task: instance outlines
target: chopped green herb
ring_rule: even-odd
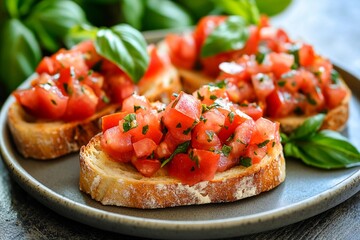
[[[240,160],[240,165],[245,166],[243,167],[248,167],[252,165],[252,161],[250,157],[241,157]]]
[[[144,106],[134,105],[134,112],[135,112],[140,109],[145,109],[146,110]]]
[[[79,76],[78,78],[78,82],[79,80],[80,82],[84,80],[85,79],[84,76]]]
[[[226,87],[226,84],[225,80],[224,80],[217,82],[213,85],[217,86],[217,87],[222,89],[222,88]]]
[[[175,155],[180,154],[178,153],[183,153],[187,152],[188,148],[189,148],[190,144],[191,141],[186,141],[186,142],[179,144],[172,154],[171,154],[169,158],[168,158],[162,162],[161,167],[163,167],[175,157]]]
[[[210,99],[212,100],[216,100],[217,98],[217,96],[215,95],[210,95]]]
[[[264,61],[266,54],[262,52],[258,52],[256,55],[256,60],[258,64],[262,64]]]
[[[200,166],[199,161],[199,157],[194,155],[194,151],[191,150],[189,154],[189,158],[196,163],[196,165],[199,169]]]
[[[221,152],[222,152],[224,156],[228,156],[230,153],[232,149],[232,147],[227,145],[223,145],[222,150],[221,148]]]
[[[103,96],[101,97],[103,98],[101,98],[103,102],[107,104],[110,103],[110,99],[105,95]]]
[[[201,101],[205,100],[204,99],[204,96],[201,95],[199,91],[197,91],[197,98]]]
[[[275,145],[275,141],[273,141],[272,144],[272,149]]]
[[[277,82],[278,86],[283,87],[285,86],[286,82],[287,81],[281,80]]]
[[[184,135],[187,135],[191,132],[192,128],[193,127],[190,127],[185,130],[183,132]]]
[[[73,91],[72,92],[72,88],[69,88],[68,83],[63,83],[63,86],[65,91],[68,95],[72,95]]]
[[[332,69],[331,72],[331,80],[332,84],[338,84],[339,82],[340,76],[338,72],[334,69]]]
[[[56,101],[53,99],[51,99],[51,103],[54,105],[57,105]]]
[[[226,141],[228,142],[229,141],[233,140],[233,139],[235,135],[235,133],[232,133],[228,138]]]
[[[146,125],[144,126],[143,126],[142,130],[142,134],[145,135],[146,135],[147,131],[148,133],[149,127],[150,126]]]
[[[317,103],[316,100],[312,98],[312,96],[308,94],[306,97],[306,98],[308,102],[309,103],[314,106],[318,104]]]
[[[214,132],[211,130],[205,130],[205,132],[207,136],[207,141],[210,142],[212,141],[214,136]]]
[[[235,114],[235,113],[231,111],[228,115],[228,117],[231,124],[234,120]]]
[[[131,113],[129,114],[124,117],[125,122],[124,120],[123,126],[124,132],[126,132],[138,126],[137,122],[136,121],[136,115],[135,113]]]
[[[176,125],[176,128],[181,128],[182,126],[180,122]]]
[[[92,75],[94,71],[95,70],[90,69],[87,74],[88,75]]]
[[[263,142],[258,144],[257,146],[260,148],[262,148],[266,146],[270,141],[271,140],[266,140]]]

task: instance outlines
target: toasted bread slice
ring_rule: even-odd
[[[329,129],[337,131],[343,130],[349,117],[349,104],[351,97],[351,91],[343,80],[341,82],[345,88],[347,93],[340,105],[328,111],[321,129]],[[193,92],[201,86],[215,81],[202,73],[198,71],[194,71],[182,69],[178,69],[179,74],[184,88],[186,91]],[[286,133],[290,133],[303,123],[309,116],[305,116],[292,115],[287,117],[281,118],[271,118],[271,120],[279,122],[280,124],[281,131]]]
[[[100,141],[101,135],[99,134],[92,138],[89,143],[81,148],[80,153],[80,190],[91,195],[91,197],[105,205],[113,205],[136,208],[149,209],[222,202],[231,202],[248,197],[256,195],[274,188],[284,181],[285,177],[285,163],[281,143],[276,144],[260,162],[249,167],[237,166],[223,172],[216,173],[214,179],[210,181],[204,181],[191,186],[182,184],[179,180],[169,177],[165,168],[160,169],[155,175],[149,178],[142,176],[130,163],[122,163],[113,161],[101,148]]]
[[[101,126],[99,121],[100,117],[114,112],[119,109],[119,105],[111,105],[98,112],[91,117],[81,121],[64,122],[62,121],[41,121],[26,113],[24,109],[15,101],[10,107],[8,113],[8,124],[16,146],[19,151],[24,157],[44,160],[51,159],[73,152],[78,151],[82,145],[86,144],[94,135],[101,131]]]

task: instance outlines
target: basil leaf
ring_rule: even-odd
[[[32,6],[34,4],[35,0],[5,0],[5,6],[7,11],[11,18],[19,18],[27,14]]]
[[[254,0],[222,0],[220,1],[214,1],[214,2],[218,7],[222,8],[224,12],[230,15],[237,15],[243,17],[248,24],[258,24],[260,18],[260,14],[256,4]]]
[[[290,140],[294,139],[298,139],[305,138],[309,137],[317,132],[320,128],[321,127],[325,117],[325,114],[318,114],[314,116],[309,118],[306,120],[304,122],[301,126],[296,129],[292,135],[290,135]]]
[[[243,18],[239,16],[229,16],[227,19],[213,30],[206,39],[204,44],[201,49],[201,57],[207,57],[212,56],[222,52],[225,52],[233,50],[242,49],[245,45],[249,37],[249,31]]]
[[[6,88],[7,92],[11,92],[23,81],[34,72],[37,64],[41,58],[41,52],[40,47],[33,33],[22,23],[18,19],[10,19],[5,22],[1,30],[0,37],[0,80]]]
[[[142,18],[144,14],[144,9],[145,1],[136,0],[138,1],[130,0],[122,0],[121,3],[121,11],[124,18],[125,22],[137,29],[141,29],[142,27]]]
[[[172,160],[175,156],[176,155],[180,153],[184,153],[187,152],[188,149],[190,145],[190,141],[186,141],[186,142],[179,144],[175,150],[174,151],[169,158],[162,162],[161,167],[165,166],[166,164]]]
[[[65,37],[68,32],[73,26],[86,23],[86,19],[85,14],[78,4],[72,1],[63,1],[65,0],[57,1],[52,0],[48,1],[42,1],[37,4],[32,10],[30,16],[25,20],[25,24],[36,33],[36,34],[44,48],[54,53],[60,47],[61,40]]]
[[[144,30],[158,29],[173,28],[177,28],[187,26],[189,26],[193,24],[192,20],[189,14],[185,11],[178,5],[175,2],[167,0],[145,0],[145,6],[144,15],[142,21],[142,25]]]
[[[293,0],[255,0],[256,2],[256,4],[260,12],[269,16],[273,16],[281,12],[287,8],[292,1]]]
[[[97,33],[95,43],[96,51],[101,55],[111,61],[119,67],[126,73],[127,73],[136,84],[144,74],[148,66],[149,62],[149,57],[146,48],[147,44],[142,34],[130,26],[126,24],[120,24],[108,29],[100,29]]]

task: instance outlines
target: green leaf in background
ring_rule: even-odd
[[[35,37],[31,31],[17,19],[13,18],[6,21],[3,26],[0,36],[0,78],[6,87],[8,92],[10,92],[15,89],[18,85],[34,72],[35,67],[41,58],[41,51],[38,43]]]
[[[151,29],[177,28],[187,26],[189,26],[193,24],[192,20],[190,16],[187,12],[174,2],[167,0],[146,0],[145,10],[144,13],[142,25],[144,29],[150,30]]]
[[[33,8],[31,13],[24,23],[35,32],[41,43],[48,51],[54,52],[59,49],[61,45],[61,41],[66,35],[71,28],[76,25],[85,24],[86,22],[85,14],[81,8],[76,3],[72,1],[62,0],[49,0],[45,1],[41,1]]]
[[[244,20],[241,16],[229,16],[226,20],[213,30],[210,34],[206,39],[204,44],[201,50],[201,57],[207,57],[215,55],[221,52],[226,52],[228,51],[242,49],[245,45],[245,44],[249,37],[249,31]]]
[[[8,13],[12,18],[19,18],[27,14],[31,8],[32,6],[36,1],[37,0],[5,0],[5,6]]]
[[[214,1],[210,1],[188,0],[175,0],[176,3],[181,6],[188,11],[191,15],[195,23],[196,22],[202,17],[207,15],[213,11],[215,4],[214,6]]]
[[[256,4],[254,0],[223,0],[219,1],[214,1],[215,5],[223,9],[224,12],[230,15],[237,15],[243,17],[248,24],[258,24],[260,18],[260,14]]]
[[[305,137],[305,138],[309,137],[318,131],[322,125],[323,122],[325,117],[325,114],[318,114],[314,116],[305,120],[303,124],[295,130],[293,134],[291,136],[290,134],[290,139],[300,139]]]
[[[142,34],[130,26],[126,24],[120,24],[108,29],[100,29],[97,33],[97,35],[95,43],[96,51],[101,55],[114,63],[130,76],[130,77],[136,84],[143,75],[147,69],[149,62],[149,57],[147,51],[147,44]]]
[[[292,1],[293,0],[255,0],[256,2],[256,4],[260,12],[269,16],[273,16],[280,13],[288,7]]]
[[[135,0],[137,1],[131,0],[121,0],[121,11],[125,21],[127,23],[135,28],[140,29],[142,28],[142,18],[144,14],[145,0]]]
[[[98,28],[88,25],[84,24],[82,25],[78,25],[73,27],[68,33],[65,37],[64,42],[67,48],[70,48],[79,43],[83,41],[88,39],[92,39],[95,40],[98,29]]]

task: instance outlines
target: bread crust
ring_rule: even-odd
[[[347,93],[340,105],[328,111],[323,122],[322,129],[328,129],[338,131],[342,131],[346,124],[349,117],[349,104],[351,97],[351,91],[343,80],[341,80],[341,84],[345,87]],[[214,81],[210,78],[206,76],[202,73],[197,71],[193,71],[182,69],[178,69],[181,80],[185,91],[192,92],[199,88],[203,85],[208,84]],[[280,128],[282,132],[287,133],[291,133],[305,121],[309,116],[305,116],[291,115],[291,116],[280,118],[269,118],[273,121],[276,121],[280,123]]]
[[[101,135],[95,135],[87,145],[82,147],[80,151],[80,177],[79,186],[80,190],[88,194],[94,199],[105,205],[112,205],[136,208],[149,209],[223,202],[233,202],[248,197],[260,194],[261,192],[268,191],[274,188],[284,181],[285,177],[285,162],[281,144],[279,143],[274,146],[262,160],[259,164],[256,164],[249,167],[237,166],[226,171],[216,174],[213,180],[209,181],[204,181],[191,186],[182,184],[179,180],[168,176],[165,168],[160,169],[152,178],[143,177],[130,163],[121,163],[113,161],[108,155],[101,150],[100,141]]]
[[[15,144],[18,150],[24,157],[44,160],[53,159],[79,150],[81,146],[85,144],[95,135],[101,131],[100,117],[114,112],[119,109],[119,105],[112,105],[108,106],[87,119],[80,121],[65,122],[61,121],[41,121],[33,117],[26,113],[19,103],[15,102],[10,107],[8,113],[8,125]]]

